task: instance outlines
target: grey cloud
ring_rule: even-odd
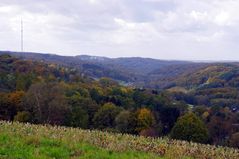
[[[0,18],[1,22],[0,27],[0,35],[5,38],[4,42],[0,40],[0,48],[11,50],[18,50],[19,46],[19,24],[21,16],[24,19],[25,35],[26,40],[25,45],[26,51],[58,52],[62,54],[74,54],[85,53],[115,57],[118,56],[148,56],[156,58],[173,59],[199,59],[228,58],[227,54],[234,55],[233,59],[238,58],[239,60],[238,49],[236,43],[239,39],[238,33],[239,23],[238,12],[239,2],[231,0],[211,0],[213,1],[203,0],[199,1],[195,0],[66,0],[20,0],[0,0]]]

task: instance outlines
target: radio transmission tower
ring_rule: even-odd
[[[21,18],[21,52],[25,51],[24,50],[23,45],[23,22]]]

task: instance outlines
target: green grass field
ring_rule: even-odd
[[[71,144],[69,140],[69,142],[65,142],[54,139],[51,139],[46,137],[38,138],[40,137],[29,136],[22,138],[21,136],[3,133],[0,133],[0,158],[13,159],[46,159],[50,158],[63,159],[71,158],[88,159],[126,159],[137,158],[141,159],[154,158],[161,158],[153,154],[148,153],[128,151],[129,152],[116,152],[97,147],[86,143],[80,142],[76,144]]]
[[[179,141],[175,141],[166,139],[157,139],[140,137],[129,135],[116,134],[104,132],[61,127],[57,127],[17,123],[1,122],[0,120],[0,159],[48,159],[52,158],[59,159],[104,159],[162,159],[184,158],[186,159],[193,158],[222,158],[239,159],[239,151],[236,149],[224,148],[198,144]]]

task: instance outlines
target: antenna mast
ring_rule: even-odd
[[[21,52],[23,52],[23,22],[21,18]]]

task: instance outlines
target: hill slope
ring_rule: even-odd
[[[177,65],[180,66],[186,64],[192,63],[193,62],[179,61],[173,61],[159,60],[147,58],[131,57],[133,58],[110,58],[94,56],[81,55],[79,56],[62,56],[51,54],[30,53],[10,52],[6,52],[2,51],[0,54],[8,54],[16,56],[25,59],[50,62],[76,68],[80,70],[82,74],[95,78],[108,77],[112,78],[116,80],[127,82],[132,82],[136,85],[144,86],[144,80],[151,77],[147,77],[152,72],[161,68]]]
[[[61,127],[56,127],[36,125],[24,124],[16,123],[0,122],[1,127],[0,128],[0,158],[23,158],[27,159],[34,158],[84,158],[113,158],[121,159],[134,158],[141,159],[154,158],[152,159],[161,158],[168,158],[172,159],[177,158],[197,158],[201,159],[206,158],[215,158],[220,159],[224,158],[237,159],[239,156],[239,151],[236,149],[210,146],[199,144],[176,141],[165,139],[158,139],[139,137],[129,135],[115,134],[97,131],[92,131]]]
[[[104,57],[83,55],[75,56],[62,56],[51,54],[32,53],[10,52],[0,51],[0,55],[3,54],[8,54],[13,55],[22,59],[28,59],[32,60],[41,61],[58,64],[63,66],[76,68],[82,74],[97,79],[103,77],[108,77],[120,81],[133,84],[135,86],[142,87],[155,88],[159,88],[159,89],[171,87],[174,85],[183,85],[187,87],[194,83],[186,83],[187,78],[189,77],[194,80],[192,76],[195,76],[196,72],[206,72],[203,70],[210,70],[209,66],[214,69],[210,71],[215,71],[219,73],[227,73],[229,74],[224,76],[232,76],[236,73],[239,68],[237,63],[201,63],[185,61],[170,61],[147,58],[132,57],[130,58],[110,58]],[[207,78],[205,74],[200,73],[194,78],[199,78],[196,80],[203,80],[203,78]],[[201,85],[200,81],[193,84]],[[230,69],[233,65],[233,71]],[[223,65],[224,68],[219,68]]]
[[[189,94],[194,97],[195,103],[192,102],[191,104],[200,105],[214,106],[229,107],[233,110],[239,110],[239,67],[238,63],[221,63],[219,64],[212,64],[202,68],[190,73],[185,73],[179,76],[175,79],[173,79],[174,85],[175,87],[180,88],[186,90],[187,94]]]

